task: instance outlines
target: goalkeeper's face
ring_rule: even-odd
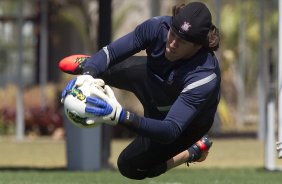
[[[176,33],[174,33],[172,29],[170,29],[167,36],[167,41],[166,46],[165,57],[170,61],[176,61],[182,59],[187,59],[193,56],[202,46],[185,40],[176,35]]]

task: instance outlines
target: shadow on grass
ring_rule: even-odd
[[[96,170],[82,170],[84,169],[71,170],[66,167],[41,167],[23,166],[0,166],[0,172],[3,171],[7,171],[11,172],[16,171],[14,172],[21,171],[30,171],[47,172],[61,172],[59,171],[66,172],[66,171],[73,172],[77,172],[90,171],[88,172],[94,171],[98,171]],[[117,171],[117,169],[110,165],[105,165],[107,166],[104,166],[97,170]]]
[[[5,167],[0,167],[0,171],[35,171],[46,172],[50,172],[55,171],[53,172],[64,171],[68,171],[66,167],[49,167],[51,168],[47,167],[35,167],[19,166],[9,166]]]

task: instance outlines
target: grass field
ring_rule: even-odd
[[[9,170],[1,171],[0,176],[0,183],[3,184],[125,184],[129,183],[152,184],[189,184],[187,183],[196,184],[281,184],[282,178],[282,174],[279,172],[268,172],[258,169],[221,169],[177,169],[156,178],[139,181],[130,180],[121,176],[118,172],[114,171],[85,172],[72,172],[56,170],[40,170],[42,171],[34,170]]]
[[[120,151],[128,144],[129,140],[114,140],[112,143],[112,154],[109,162],[114,166],[115,170],[104,170],[92,172],[75,172],[66,170],[66,157],[64,141],[55,141],[48,139],[27,140],[20,142],[15,141],[10,138],[0,138],[0,184],[89,184],[124,184],[128,183],[153,184],[184,184],[188,183],[199,184],[263,184],[282,184],[282,172],[278,171],[271,172],[263,169],[264,162],[263,143],[254,139],[215,139],[212,150],[207,160],[202,163],[192,164],[189,168],[183,165],[176,169],[172,170],[161,176],[156,178],[139,181],[130,180],[120,175],[116,168],[115,162]],[[277,160],[277,165],[282,166],[281,160]]]

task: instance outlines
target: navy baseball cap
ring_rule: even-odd
[[[187,41],[200,44],[204,44],[203,45],[207,43],[207,35],[209,31],[212,24],[212,20],[210,11],[209,10],[206,6],[206,5],[200,2],[193,2],[186,5],[182,8],[180,10],[176,15],[172,17],[172,21],[171,26],[172,29],[178,36]]]

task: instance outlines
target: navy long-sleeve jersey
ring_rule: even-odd
[[[195,124],[202,124],[213,121],[220,98],[220,71],[218,62],[213,53],[206,48],[202,48],[191,58],[171,62],[165,58],[165,54],[167,35],[170,28],[171,16],[160,16],[148,20],[137,26],[135,30],[106,46],[90,58],[85,65],[85,71],[92,71],[96,75],[106,70],[110,67],[120,62],[142,50],[146,50],[147,56],[147,69],[149,77],[155,82],[155,85],[161,86],[162,92],[152,90],[154,101],[156,101],[159,109],[167,112],[165,118],[160,120],[143,117],[134,116],[132,128],[140,135],[148,137],[156,141],[164,143],[169,143],[175,140],[187,130],[188,125]],[[163,98],[158,93],[164,93],[167,98]]]

